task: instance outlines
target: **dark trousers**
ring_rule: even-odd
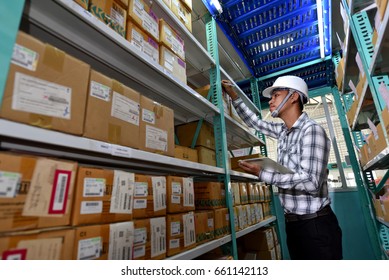
[[[338,260],[343,258],[342,253],[342,233],[335,215],[332,211],[330,213],[324,216],[320,216],[312,219],[295,221],[286,223],[287,244],[290,256],[292,260]]]

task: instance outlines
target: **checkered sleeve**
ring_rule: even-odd
[[[241,119],[250,127],[255,129],[265,135],[273,138],[277,138],[281,131],[282,125],[281,123],[276,123],[264,121],[258,118],[258,116],[254,113],[246,106],[241,98],[236,98],[232,103]]]
[[[327,167],[330,148],[330,143],[323,128],[318,125],[311,125],[304,131],[304,135],[300,139],[301,151],[300,157],[295,159],[300,162],[298,172],[291,174],[283,174],[277,173],[267,170],[262,170],[259,174],[259,179],[264,182],[275,185],[280,188],[301,191],[313,194],[318,194],[320,191],[320,187],[325,179],[326,167]]]

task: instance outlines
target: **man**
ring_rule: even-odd
[[[239,166],[247,172],[258,176],[260,181],[277,186],[279,191],[279,196],[285,215],[287,242],[289,252],[291,259],[342,259],[342,234],[336,217],[330,207],[330,199],[328,195],[327,178],[327,166],[330,148],[329,140],[324,129],[311,119],[303,110],[303,106],[308,100],[308,88],[304,80],[296,76],[285,76],[277,78],[272,87],[266,88],[263,92],[263,96],[270,98],[269,104],[271,115],[282,119],[285,124],[264,121],[259,119],[243,102],[234,90],[229,81],[223,79],[222,86],[228,95],[229,94],[238,113],[247,125],[270,137],[278,139],[278,163],[292,170],[294,174],[283,174],[261,168],[255,164],[241,161]]]

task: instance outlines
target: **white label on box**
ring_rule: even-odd
[[[107,102],[111,101],[110,100],[111,89],[110,87],[99,83],[94,81],[91,81],[90,84],[90,95],[97,98]]]
[[[184,47],[183,43],[177,39],[173,37],[172,40],[172,50],[180,56],[180,57],[185,58],[185,54]]]
[[[367,121],[368,125],[372,132],[375,139],[376,140],[378,140],[378,136],[379,138],[377,128],[374,124],[370,119],[371,118],[367,118]]]
[[[139,0],[135,0],[134,2],[133,11],[137,17],[140,17],[138,18],[143,19],[144,6],[143,1]]]
[[[13,172],[1,171],[0,172],[0,198],[10,198],[15,197],[19,189],[21,181],[22,174]]]
[[[184,233],[184,247],[191,246],[189,245],[195,244],[196,240],[195,227],[194,217],[194,213],[192,211],[191,213],[185,214],[183,215]]]
[[[155,211],[166,209],[166,177],[162,176],[161,177],[157,177],[153,176],[152,179],[153,194],[154,210]]]
[[[133,209],[146,209],[147,207],[147,199],[135,199],[134,197],[134,202]]]
[[[388,110],[389,108],[389,91],[385,83],[383,82],[381,82],[379,87],[379,91],[381,95],[385,101],[385,103]]]
[[[133,250],[134,234],[134,222],[124,222],[122,223],[110,224],[109,243],[108,260],[131,260],[133,255],[132,250]]]
[[[183,178],[183,190],[184,202],[183,206],[190,207],[194,207],[194,189],[193,178]]]
[[[180,230],[181,225],[180,221],[174,221],[176,222],[171,222],[171,236],[175,236],[180,234],[181,231]]]
[[[139,51],[143,51],[144,42],[144,38],[143,37],[136,29],[132,29],[131,35],[132,33],[132,38],[131,42],[135,48],[136,47]]]
[[[166,253],[166,222],[165,217],[161,217],[157,218],[152,218],[150,219],[151,239],[151,257],[155,257],[162,254]]]
[[[134,243],[135,245],[146,244],[147,236],[147,229],[145,228],[136,228],[134,232]]]
[[[123,10],[114,2],[113,1],[113,5],[111,9],[111,16],[112,20],[118,24],[122,27],[125,28],[125,15],[123,15],[124,10]]]
[[[148,183],[146,182],[135,182],[135,186],[134,197],[141,197],[148,196]]]
[[[145,11],[144,10],[143,17],[142,27],[147,31],[155,38],[159,38],[159,26],[158,21],[157,21]]]
[[[164,61],[163,66],[172,73],[173,73],[174,69],[174,63],[175,59],[174,55],[167,50],[165,50],[164,53]]]
[[[35,71],[37,67],[39,55],[38,53],[25,47],[18,44],[15,44],[13,50],[12,58],[11,59],[11,63],[12,63],[19,66],[29,70],[31,71]]]
[[[84,178],[83,193],[83,197],[102,197],[104,194],[106,187],[106,182],[105,178]]]
[[[155,124],[155,113],[152,111],[146,109],[142,109],[142,121],[152,124]]]
[[[71,119],[71,102],[72,88],[64,86],[17,72],[15,76],[14,88],[12,100],[12,109],[32,113],[65,119]]]
[[[213,228],[214,226],[214,219],[212,218],[208,218],[207,223],[209,228]]]
[[[170,190],[172,190],[172,194],[180,195],[182,192],[182,186],[180,182],[172,182],[172,186],[171,184],[172,189]]]
[[[134,245],[146,244],[147,238],[147,228],[138,228],[134,230]]]
[[[114,170],[114,176],[113,187],[110,204],[110,213],[132,214],[133,205],[135,176],[134,173],[127,172],[116,170]]]
[[[55,238],[49,238],[30,240],[22,240],[17,243],[17,248],[22,249],[26,249],[27,252],[26,257],[27,260],[61,260],[62,244],[63,241],[61,237],[57,237]]]
[[[173,38],[173,34],[171,30],[168,26],[164,25],[163,28],[164,30],[163,31],[165,32],[166,36],[165,35],[167,43],[171,45],[173,44],[172,40]]]
[[[180,239],[171,239],[169,243],[169,248],[172,249],[179,248],[180,243],[179,240]]]
[[[116,92],[113,92],[113,97],[111,111],[111,116],[132,124],[139,126],[140,104],[132,100],[131,99]]]
[[[181,202],[181,197],[176,195],[171,195],[171,203],[174,204],[180,204]]]
[[[78,250],[77,259],[80,260],[89,260],[96,259],[100,257],[102,252],[102,238],[100,237],[96,237],[92,238],[80,240],[79,239],[78,246]]]
[[[168,145],[167,140],[167,131],[154,127],[147,125],[146,126],[146,141],[145,145],[147,148],[154,149],[166,152],[167,150]]]
[[[145,43],[143,46],[143,52],[155,62],[158,62],[159,64],[159,52],[157,48],[156,48],[152,45],[146,42]]]
[[[95,214],[102,213],[103,206],[103,202],[101,201],[82,201],[81,204],[80,214]]]
[[[225,220],[228,221],[229,221],[229,214],[225,214]],[[245,215],[247,213],[244,212],[243,214]]]
[[[134,251],[133,255],[134,259],[139,258],[145,256],[146,252],[145,245],[140,246],[134,247]]]

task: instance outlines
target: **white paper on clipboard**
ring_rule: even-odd
[[[262,157],[260,158],[256,158],[241,160],[243,161],[259,165],[262,169],[265,169],[269,171],[274,171],[283,174],[288,174],[295,173],[295,172],[291,170],[271,159],[266,157]]]

